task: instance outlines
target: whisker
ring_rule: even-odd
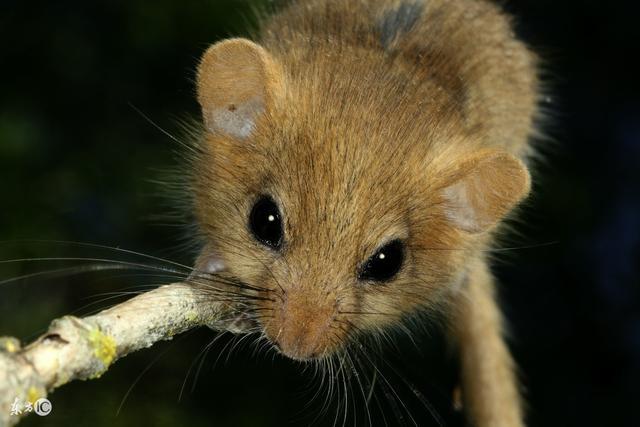
[[[123,397],[116,412],[116,416],[119,415],[126,401],[134,388],[142,378],[151,368],[163,356],[179,342],[187,336],[191,334],[195,330],[190,330],[185,333],[169,344],[166,349],[165,349],[148,364],[143,370],[135,379]]]
[[[417,422],[411,414],[409,410],[396,391],[389,381],[380,370],[373,362],[369,356],[366,351],[361,351],[361,353],[365,359],[369,361],[374,370],[379,374],[381,378],[393,395],[397,401],[401,405],[405,412],[408,416],[413,424],[413,425],[418,426]]]
[[[77,275],[89,272],[124,269],[120,266],[111,264],[100,264],[96,263],[88,266],[82,266],[68,267],[37,272],[22,275],[0,281],[0,286],[10,283],[40,277],[46,277],[69,276]]]
[[[366,315],[375,315],[392,316],[397,317],[397,315],[392,313],[377,312],[367,311],[337,311],[338,314],[345,314]]]
[[[20,258],[16,259],[0,260],[0,264],[4,264],[26,262],[65,262],[69,261],[78,262],[89,262],[110,264],[150,270],[173,272],[177,274],[181,272],[165,267],[155,266],[146,264],[102,258],[78,257],[34,257],[32,258]]]
[[[178,401],[181,401],[183,396],[186,385],[191,372],[192,372],[193,368],[200,358],[200,362],[198,365],[191,388],[191,392],[193,393],[195,389],[200,371],[206,357],[209,351],[212,347],[225,333],[219,333],[207,344],[203,348],[197,355],[194,359],[189,368],[186,374],[179,392]]]
[[[144,119],[155,128],[175,142],[195,155],[199,154],[197,150],[196,150],[190,145],[185,143],[174,136],[160,126],[138,108],[130,102],[128,102],[128,105]]]
[[[395,373],[397,377],[401,379],[413,394],[428,411],[435,421],[437,422],[439,426],[443,426],[444,422],[434,407],[419,390],[402,375],[387,361],[383,359],[383,363],[384,363]]]
[[[56,244],[89,248],[104,249],[119,253],[133,255],[183,268],[187,271],[193,270],[193,268],[177,262],[144,253],[122,248],[94,243],[73,241],[37,239],[22,239],[24,240],[6,241],[0,241],[0,244],[15,243],[31,243],[52,244]]]

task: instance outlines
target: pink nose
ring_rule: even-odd
[[[279,310],[275,310],[273,321],[268,335],[284,355],[297,360],[307,360],[322,355],[332,343],[332,336],[328,332],[335,313],[335,301],[330,300],[320,301],[315,298],[311,302],[311,298],[302,291],[289,291],[285,296],[285,300]]]
[[[277,348],[286,356],[296,360],[308,360],[317,357],[321,350],[322,346],[318,341],[318,337],[302,328],[285,328],[276,341]],[[284,332],[289,330],[293,332]]]

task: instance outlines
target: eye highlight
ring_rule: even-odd
[[[273,199],[269,196],[264,195],[259,197],[253,206],[249,216],[249,229],[255,238],[264,245],[277,250],[282,246],[283,234],[283,229],[281,215],[277,205]]]
[[[399,240],[394,240],[377,250],[375,254],[370,257],[363,265],[358,276],[359,280],[366,281],[373,281],[382,282],[387,281],[395,276],[401,268],[404,260],[404,244]]]

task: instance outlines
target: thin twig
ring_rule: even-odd
[[[16,401],[33,403],[55,389],[73,380],[84,380],[98,378],[107,371],[114,362],[132,352],[149,347],[160,340],[170,340],[176,335],[198,326],[206,325],[216,329],[227,329],[223,321],[222,304],[212,303],[211,298],[205,299],[192,286],[180,283],[159,287],[97,314],[83,318],[67,316],[54,320],[50,325],[48,331],[23,349],[18,340],[10,337],[0,338],[0,427],[16,425],[21,415],[12,415],[12,404]]]

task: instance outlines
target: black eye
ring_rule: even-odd
[[[265,245],[275,249],[279,249],[282,243],[283,231],[281,216],[278,207],[271,197],[267,196],[261,196],[254,205],[249,216],[249,228],[256,239]]]
[[[396,240],[387,244],[378,250],[374,255],[369,258],[363,266],[359,274],[359,280],[382,281],[387,281],[396,275],[402,266],[404,258],[404,246],[401,241]]]

